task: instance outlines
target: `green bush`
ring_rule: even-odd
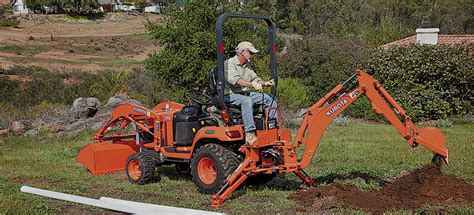
[[[131,74],[131,70],[126,69],[122,69],[118,71],[111,71],[103,72],[98,76],[98,80],[90,86],[90,90],[93,95],[99,97],[110,97],[116,94],[125,94],[129,92],[129,89],[126,81]]]
[[[20,23],[20,20],[18,18],[14,17],[10,17],[2,16],[0,13],[0,27],[18,27]]]
[[[309,98],[306,92],[306,88],[296,79],[292,78],[280,78],[278,81],[278,104],[286,108],[289,108],[293,110],[296,110],[300,108],[308,108],[309,104]]]
[[[357,40],[344,40],[340,41],[329,38],[325,36],[318,36],[314,37],[306,37],[300,40],[295,40],[290,43],[288,47],[288,52],[279,57],[279,70],[282,77],[290,77],[298,79],[306,88],[310,101],[315,102],[323,96],[338,84],[347,79],[358,68],[365,62],[369,52],[368,47],[363,43]]]
[[[383,120],[384,116],[378,114],[373,111],[372,110],[371,101],[367,98],[368,97],[362,96],[348,107],[348,108],[344,113],[352,117],[356,118],[360,118],[377,121]]]
[[[407,114],[416,120],[441,119],[452,116],[472,113],[472,107],[474,72],[474,61],[470,55],[469,46],[453,46],[439,45],[435,46],[425,45],[412,45],[408,46],[395,47],[388,50],[381,50],[376,52],[372,55],[367,68],[384,87],[407,112]]]

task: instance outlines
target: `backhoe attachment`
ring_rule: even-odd
[[[448,150],[446,146],[446,139],[440,129],[432,127],[426,127],[418,130],[410,118],[403,109],[374,78],[361,70],[357,70],[356,73],[342,84],[339,84],[311,107],[308,111],[297,134],[293,145],[296,147],[300,144],[305,144],[306,148],[301,161],[301,169],[309,165],[325,129],[335,117],[336,117],[362,95],[366,95],[371,102],[373,111],[384,116],[395,128],[400,135],[412,146],[415,147],[419,144],[434,152],[437,155],[441,156],[445,163],[448,164]],[[336,95],[341,94],[347,84],[355,78],[358,80],[358,86],[335,99]]]

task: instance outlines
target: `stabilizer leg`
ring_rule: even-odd
[[[302,181],[308,185],[312,185],[315,181],[316,180],[310,177],[302,170],[297,170],[293,172],[302,180]]]
[[[212,196],[212,202],[211,206],[217,208],[221,206],[222,204],[232,193],[235,190],[248,178],[248,168],[251,162],[250,163],[251,158],[248,155],[245,159],[234,172],[230,175],[226,181],[226,183],[221,189],[218,193]]]
[[[215,208],[216,208],[220,207],[227,198],[248,178],[248,175],[247,174],[243,174],[231,185],[229,187],[228,183],[225,185],[224,185],[223,189],[216,194],[212,196],[212,202],[211,206]]]

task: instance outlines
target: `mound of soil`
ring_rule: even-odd
[[[474,186],[453,175],[445,175],[436,165],[428,165],[415,170],[410,174],[401,177],[390,183],[385,185],[381,190],[365,192],[349,185],[333,184],[322,187],[315,187],[292,195],[288,197],[303,206],[305,211],[312,212],[323,210],[337,206],[345,207],[378,213],[395,209],[409,209],[422,208],[426,205],[442,205],[470,203],[474,202]]]

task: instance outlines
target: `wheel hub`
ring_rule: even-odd
[[[209,185],[215,182],[217,177],[217,173],[216,166],[215,162],[210,158],[208,157],[203,157],[200,161],[199,159],[198,168],[198,174],[201,181],[205,184]]]

